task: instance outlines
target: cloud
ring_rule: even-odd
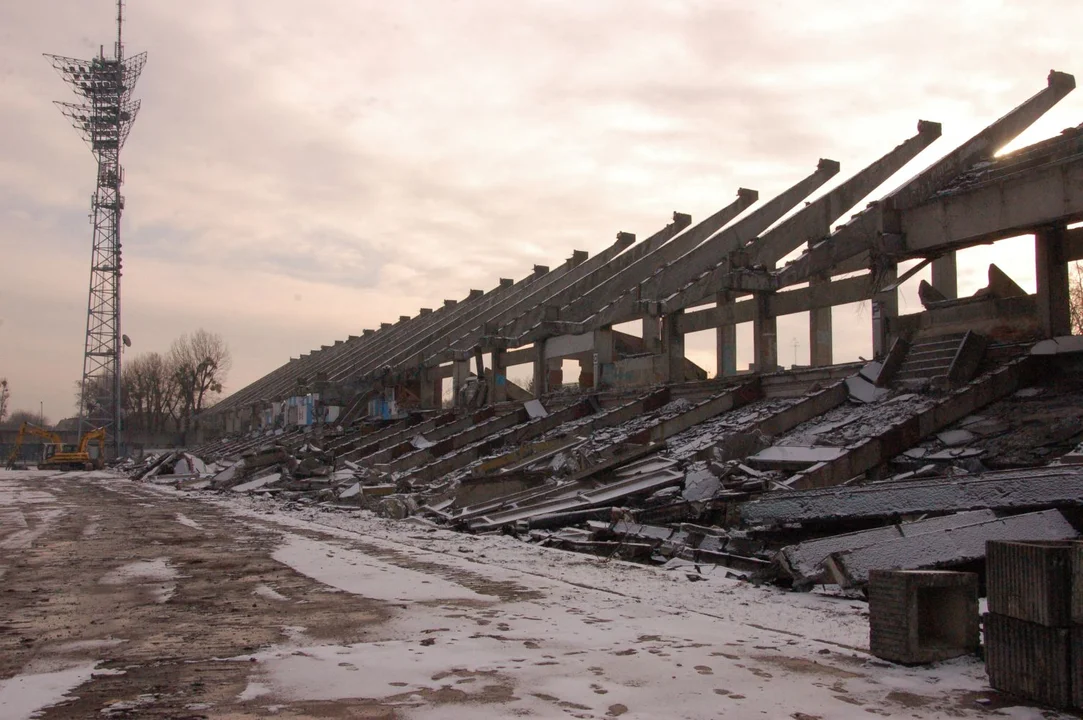
[[[201,326],[222,333],[234,348],[234,389],[309,349],[477,289],[492,289],[500,277],[523,278],[535,263],[556,266],[576,248],[598,253],[623,229],[647,238],[677,210],[703,218],[729,202],[738,186],[755,187],[765,200],[809,173],[820,156],[843,162],[838,183],[909,135],[919,117],[944,122],[944,138],[900,175],[916,171],[1042,87],[1048,69],[1083,69],[1083,53],[1071,30],[1083,21],[1083,7],[1073,2],[851,2],[730,4],[701,1],[378,2],[197,0],[130,4],[125,36],[131,52],[150,51],[137,92],[144,105],[125,151],[125,326],[143,349],[164,349],[174,336]],[[68,93],[40,53],[89,56],[111,42],[112,5],[104,0],[54,0],[0,5],[0,71],[5,132],[0,138],[0,238],[4,253],[0,339],[0,373],[12,378],[16,399],[43,395],[63,403],[80,368],[90,234],[86,218],[94,171],[92,157],[50,102]],[[1079,122],[1083,98],[1070,96],[1026,137],[1033,140]],[[867,343],[865,322],[838,321],[839,358]],[[688,352],[713,355],[713,343],[696,338]],[[800,322],[784,320],[779,335],[799,334]]]

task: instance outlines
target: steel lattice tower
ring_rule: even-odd
[[[90,147],[97,163],[97,186],[90,205],[93,235],[84,363],[81,383],[80,434],[90,428],[107,427],[114,456],[120,453],[121,415],[120,389],[122,336],[120,310],[121,252],[120,223],[124,200],[119,191],[124,179],[119,155],[140,107],[139,100],[132,100],[132,92],[146,61],[146,52],[125,59],[122,40],[123,0],[117,0],[117,37],[112,57],[106,57],[103,47],[98,57],[88,60],[50,55],[45,55],[81,98],[79,103],[56,103]]]

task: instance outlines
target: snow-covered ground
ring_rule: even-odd
[[[265,550],[274,561],[342,596],[345,609],[355,597],[379,609],[386,620],[333,633],[288,622],[290,607],[305,607],[306,595],[259,575],[246,592],[283,610],[280,639],[257,650],[215,662],[240,663],[247,682],[230,701],[262,717],[273,717],[295,704],[363,700],[395,708],[397,717],[417,719],[464,717],[481,720],[512,717],[639,718],[867,718],[870,714],[914,718],[1003,716],[1035,719],[1052,716],[1032,707],[991,707],[983,664],[975,657],[907,669],[869,657],[867,606],[861,601],[828,595],[791,593],[726,578],[723,570],[712,567],[665,570],[538,547],[506,536],[470,536],[432,527],[416,520],[390,521],[362,512],[331,511],[309,506],[286,507],[268,498],[189,494],[96,474],[71,474],[56,482],[91,482],[108,488],[119,504],[166,506],[170,523],[227,544],[236,533],[256,532],[273,540]],[[78,690],[100,663],[65,664],[56,654],[50,667],[32,663],[16,675],[0,680],[0,718],[27,718]],[[102,588],[116,583],[147,588],[145,603],[168,602],[186,580],[168,559],[161,557],[124,563],[99,579]],[[25,518],[7,538],[29,530],[46,539],[52,526],[47,510],[67,509],[8,484],[0,473],[0,519]],[[110,640],[77,648],[107,658],[124,640]]]
[[[385,520],[369,514],[306,508],[285,509],[268,498],[233,498],[209,500],[243,517],[283,528],[283,545],[274,556],[302,573],[342,590],[402,603],[393,619],[363,643],[347,645],[305,643],[303,635],[288,644],[263,650],[250,693],[266,693],[270,705],[285,698],[311,700],[365,697],[401,704],[405,718],[456,717],[431,699],[451,694],[470,704],[470,718],[536,717],[631,718],[799,717],[856,718],[875,714],[925,718],[950,714],[985,715],[988,711],[974,699],[987,687],[983,665],[970,657],[923,668],[902,668],[868,656],[867,604],[849,599],[760,588],[726,577],[716,568],[670,571],[533,546],[505,536],[469,536],[416,523]],[[484,591],[486,581],[524,588],[528,597],[504,597]],[[1019,707],[997,711],[1018,718],[1042,718],[1039,710]],[[293,533],[318,529],[335,539],[299,539]],[[404,566],[424,565],[424,574]],[[478,596],[463,597],[464,586]]]

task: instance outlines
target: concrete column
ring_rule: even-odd
[[[546,360],[546,386],[550,391],[559,389],[563,384],[563,358],[554,358]]]
[[[600,387],[604,373],[604,368],[613,364],[616,358],[614,343],[614,336],[611,326],[594,331],[593,344],[593,352],[590,357],[589,364],[590,384],[583,387],[596,388]],[[644,333],[647,329],[647,318],[644,318]],[[581,377],[581,385],[583,381]]]
[[[931,263],[931,283],[933,287],[942,293],[949,299],[954,299],[958,297],[957,269],[957,257],[955,252],[951,252],[938,258]]]
[[[423,367],[419,369],[418,379],[419,385],[419,397],[421,408],[428,409],[439,407],[440,396],[440,392],[436,382],[439,378],[438,374],[433,372],[430,368]]]
[[[507,387],[505,359],[505,351],[502,349],[495,349],[491,351],[491,364],[492,366],[487,374],[487,380],[489,384],[489,396],[490,402],[503,402],[507,400]]]
[[[832,307],[810,309],[809,316],[810,356],[810,365],[814,367],[828,366],[833,364],[833,344]],[[820,277],[810,280],[810,286],[820,285],[830,282],[828,278]]]
[[[767,304],[770,294],[761,292],[754,294],[754,307],[753,330],[755,368],[758,373],[775,372],[778,366],[777,343],[777,322],[775,318],[767,316]]]
[[[584,390],[593,389],[597,383],[597,375],[596,370],[597,366],[596,357],[592,352],[588,355],[580,355],[578,359],[580,370],[578,378],[578,382],[580,389]]]
[[[642,336],[645,352],[657,353],[661,351],[661,326],[659,317],[648,315],[642,318]]]
[[[716,377],[734,376],[737,371],[737,334],[735,325],[730,324],[719,326],[716,330]],[[716,306],[721,307],[733,302],[734,297],[728,292],[721,292],[716,294]]]
[[[533,393],[535,398],[540,398],[546,393],[546,381],[545,342],[544,340],[539,340],[534,343],[535,356],[533,364]]]
[[[895,289],[872,296],[872,315],[873,357],[883,358],[890,349],[893,338],[894,321],[898,316],[898,290]],[[886,285],[893,284],[898,277],[897,265],[892,264],[883,272],[882,283]],[[954,253],[950,260],[954,268]]]
[[[1046,337],[1053,337],[1071,334],[1069,279],[1064,227],[1043,229],[1035,234],[1036,284],[1037,288],[1036,299],[1043,330]]]
[[[678,332],[677,322],[683,310],[663,316],[661,320],[662,334],[662,350],[664,358],[664,369],[666,382],[681,382],[685,381],[684,369],[685,353],[684,336]]]
[[[461,359],[455,359],[453,363],[453,406],[458,406],[460,390],[470,376],[470,360],[468,356]]]

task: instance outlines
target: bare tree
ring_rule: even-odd
[[[8,405],[10,396],[8,380],[5,378],[0,378],[0,423],[3,423],[7,416],[8,412]]]
[[[232,363],[229,348],[220,335],[208,332],[201,328],[191,335],[184,334],[172,344],[168,356],[168,362],[172,369],[177,386],[179,414],[185,430],[190,428],[194,417],[206,407],[212,405],[222,391]]]
[[[1069,290],[1071,329],[1073,334],[1083,334],[1083,264],[1077,261],[1072,264],[1069,274]]]
[[[169,420],[174,415],[178,399],[178,382],[174,368],[159,352],[143,353],[127,362],[123,368],[121,385],[122,401],[126,416],[126,425],[129,430],[140,432],[160,432],[166,429]]]

